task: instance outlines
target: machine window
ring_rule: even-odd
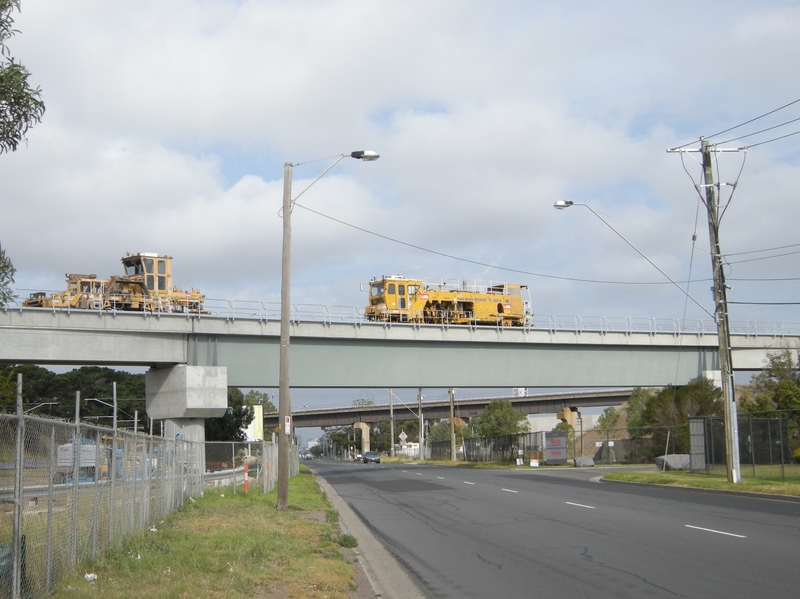
[[[167,290],[166,277],[164,276],[158,276],[158,287],[159,291],[165,291]]]
[[[154,283],[155,283],[153,275],[147,275],[146,278],[146,287],[150,290],[154,290]]]
[[[165,275],[166,273],[166,262],[163,260],[158,260],[158,267],[157,265],[159,275]]]
[[[390,294],[395,294],[395,284],[389,284],[387,293]]]
[[[401,284],[399,285],[398,286],[398,291],[400,295],[405,295],[405,285]]]
[[[149,258],[145,258],[144,260],[145,270],[147,273],[153,273],[154,271],[154,263],[153,259]]]
[[[383,294],[384,287],[382,282],[381,284],[376,284],[371,287],[371,292],[373,297],[379,296]]]

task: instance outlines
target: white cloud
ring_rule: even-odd
[[[664,150],[745,121],[797,98],[785,74],[797,71],[799,10],[790,2],[673,3],[665,6],[633,3],[419,2],[144,1],[125,5],[88,0],[67,2],[24,3],[10,47],[42,88],[48,112],[18,153],[0,156],[0,240],[15,261],[21,286],[59,288],[65,272],[89,271],[105,277],[120,270],[119,259],[126,251],[155,251],[174,255],[176,283],[218,296],[275,300],[279,289],[282,165],[358,149],[378,149],[382,160],[369,164],[344,159],[299,202],[348,223],[445,254],[528,272],[585,279],[667,282],[665,278],[585,208],[554,211],[558,198],[587,203],[671,277],[683,282],[689,274],[693,232],[699,233],[691,273],[694,280],[710,276],[705,215],[695,224],[697,195],[677,156]],[[293,296],[308,303],[362,304],[358,284],[383,273],[514,280],[531,285],[536,313],[682,317],[685,297],[671,285],[645,286],[598,285],[516,274],[427,253],[380,239],[298,208],[294,211]],[[723,250],[739,252],[794,243],[800,136],[751,149],[732,205],[723,222]],[[790,257],[731,265],[729,276],[736,278],[796,278],[796,262]],[[797,282],[736,282],[733,295],[755,301],[797,296]],[[731,317],[798,321],[796,309],[737,306]],[[745,133],[800,117],[800,104],[740,130]],[[322,161],[295,168],[295,189],[299,191],[330,163]],[[736,180],[742,155],[720,156],[720,179]],[[708,307],[711,303],[707,282],[697,282],[690,291]],[[772,135],[732,142],[733,146],[768,139]],[[700,168],[688,158],[691,174],[697,182]],[[689,316],[706,316],[690,303]]]

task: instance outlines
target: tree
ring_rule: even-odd
[[[14,283],[14,275],[16,271],[9,257],[8,258],[0,243],[0,307],[5,306],[13,301],[16,297],[13,293],[10,286]]]
[[[278,413],[277,409],[271,400],[269,394],[256,391],[251,389],[244,397],[244,403],[247,405],[262,405],[264,414],[273,413]]]
[[[487,406],[479,417],[475,420],[475,431],[478,436],[492,436],[514,434],[527,431],[527,415],[516,412],[509,400],[492,400]]]
[[[785,349],[777,353],[772,353],[768,355],[764,370],[752,378],[752,392],[743,397],[741,402],[744,412],[764,412],[776,410],[793,410],[800,409],[800,371],[798,364],[800,357],[795,358],[790,350]]]
[[[642,422],[646,432],[652,434],[654,451],[662,451],[669,431],[673,450],[677,453],[689,453],[688,418],[719,415],[723,412],[722,390],[714,385],[712,381],[704,377],[698,377],[682,387],[668,386],[656,393],[648,400],[642,415]]]
[[[598,419],[597,424],[599,428],[607,430],[615,427],[619,420],[620,416],[620,412],[613,406],[609,406]]]
[[[14,9],[19,10],[19,0],[0,0],[0,153],[16,150],[20,142],[24,141],[28,130],[35,124],[40,122],[45,110],[39,87],[33,89],[27,81],[30,74],[24,66],[11,57],[5,42],[17,32],[13,27],[14,22],[11,13]]]
[[[557,424],[552,430],[554,432],[558,432],[563,431],[569,433],[574,433],[574,427],[570,424],[566,422],[562,421]]]
[[[246,435],[244,430],[253,420],[253,409],[245,403],[243,394],[238,388],[228,387],[228,409],[222,418],[205,419],[205,433],[206,441],[246,441]]]
[[[651,390],[637,387],[633,390],[625,407],[627,422],[627,428],[630,435],[634,438],[642,437],[644,425],[643,416],[646,405],[653,397],[655,393]]]

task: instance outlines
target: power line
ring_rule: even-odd
[[[729,301],[728,304],[749,305],[776,305],[774,306],[783,305],[800,305],[800,302],[749,302],[733,301]]]
[[[797,103],[800,102],[800,98],[766,113],[735,126],[705,137],[705,139],[710,139],[756,121]],[[697,143],[693,141],[676,148],[679,149]]]
[[[747,148],[751,148],[755,147],[776,141],[799,134],[800,134],[800,131],[796,131],[796,132],[768,140],[747,146]]]
[[[724,144],[754,136],[771,130],[776,129],[795,122],[800,121],[800,117],[788,121],[759,131],[758,131],[738,137],[729,139],[718,143],[719,144]]]
[[[794,247],[800,247],[800,244],[789,244],[791,245],[779,246],[771,248],[767,248],[758,250],[752,250],[743,252],[731,253],[726,253],[725,256],[727,257],[734,256],[743,255],[762,252],[779,250]]]
[[[465,258],[449,254],[400,240],[347,222],[295,202],[295,206],[332,221],[373,236],[418,250],[458,261],[503,271],[543,278],[583,283],[621,285],[635,285],[639,286],[652,285],[669,285],[672,283],[665,281],[650,282],[634,281],[618,281],[587,279],[552,275],[510,268]],[[767,278],[752,279],[742,278],[728,278],[729,281],[758,281],[762,282],[779,281],[789,281],[800,280],[800,278],[777,278],[773,279]],[[709,277],[676,282],[683,284],[712,281]]]
[[[767,256],[736,261],[726,261],[726,263],[731,265],[764,260],[786,256],[793,255],[800,253],[800,250],[797,251]]]

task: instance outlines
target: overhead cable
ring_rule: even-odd
[[[800,102],[800,98],[766,113],[735,126],[705,137],[705,139],[710,139],[756,121],[797,103]],[[676,150],[696,143],[696,140],[677,147]]]

